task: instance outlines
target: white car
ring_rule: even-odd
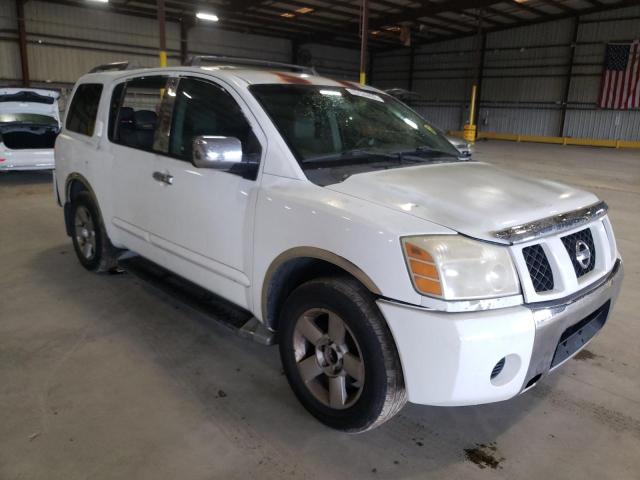
[[[428,405],[453,406],[502,401],[522,393],[579,351],[603,326],[620,289],[622,267],[606,205],[593,194],[551,181],[535,180],[479,162],[462,159],[447,140],[401,103],[377,89],[317,76],[301,67],[261,69],[237,61],[206,66],[100,72],[84,75],[76,84],[64,127],[56,143],[55,189],[80,263],[93,272],[113,270],[122,251],[134,252],[250,312],[265,334],[277,338],[285,373],[294,392],[310,413],[330,427],[352,432],[366,431],[393,417],[407,401]]]
[[[0,93],[0,171],[21,170],[45,170],[54,168],[54,144],[60,128],[60,121],[58,107],[58,92],[40,89],[14,88],[1,88]]]

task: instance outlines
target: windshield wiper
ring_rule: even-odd
[[[457,155],[453,152],[449,152],[431,147],[427,146],[419,146],[415,148],[416,149],[395,152],[393,153],[401,157],[406,156],[417,155],[427,153],[436,154],[440,154],[448,156],[457,157]]]
[[[398,155],[394,153],[377,152],[359,149],[352,149],[337,153],[336,153],[303,159],[301,163],[306,164],[310,163],[337,162],[345,160],[351,160],[375,158],[394,159],[398,159]]]

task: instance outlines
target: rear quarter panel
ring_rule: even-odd
[[[98,110],[93,136],[89,137],[66,129],[66,114],[63,123],[63,129],[56,141],[55,150],[55,162],[57,186],[62,202],[67,202],[69,193],[68,188],[70,181],[75,178],[87,183],[97,202],[108,234],[112,242],[118,247],[118,239],[111,222],[113,214],[113,205],[111,197],[111,182],[114,181],[112,169],[112,155],[107,147],[105,150],[109,104],[112,90],[110,83],[103,85],[103,90]],[[89,80],[85,82],[81,80],[74,88],[71,102],[80,83],[102,83]]]

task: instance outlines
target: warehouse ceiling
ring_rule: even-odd
[[[638,0],[426,0],[419,1],[400,0],[370,0],[369,5],[369,27],[371,49],[386,49],[409,44],[406,40],[409,35],[412,45],[428,43],[474,35],[481,29],[488,32],[636,5]],[[196,12],[208,12],[219,16],[216,28],[290,38],[302,42],[312,42],[355,47],[359,44],[361,7],[362,0],[288,0],[284,1],[264,0],[165,0],[167,20],[190,24],[203,22],[195,19]],[[104,9],[132,15],[156,18],[156,0],[111,0],[105,4],[82,0],[47,0],[53,3]]]

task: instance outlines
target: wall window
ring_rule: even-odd
[[[232,96],[222,88],[212,83],[192,78],[181,79],[175,99],[169,151],[171,155],[188,161],[192,159],[193,142],[196,137],[205,135],[233,137],[238,138],[242,144],[244,162],[256,162],[260,160],[261,147],[241,109]]]
[[[129,147],[149,151],[159,151],[153,146],[157,144],[156,137],[164,97],[169,93],[166,88],[167,82],[167,77],[156,76],[138,78],[128,81],[125,88],[124,94],[120,93],[120,105],[113,121],[116,123],[112,141]],[[116,91],[113,96],[112,103],[116,100]]]
[[[66,126],[68,130],[88,136],[93,136],[95,125],[98,108],[103,86],[100,84],[81,84],[76,90],[67,115]]]

